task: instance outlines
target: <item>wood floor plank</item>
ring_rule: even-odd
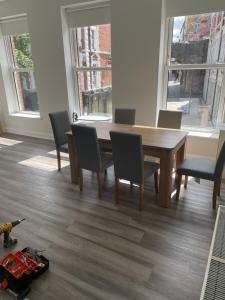
[[[32,284],[32,289],[28,299],[36,300],[69,299],[84,300],[195,300],[199,299],[203,279],[215,220],[216,212],[211,209],[212,184],[203,180],[200,185],[190,178],[187,190],[181,189],[181,200],[177,203],[173,200],[170,209],[164,209],[158,206],[158,201],[154,191],[154,183],[152,179],[147,182],[144,193],[145,202],[143,211],[139,212],[137,208],[138,198],[138,190],[135,186],[131,192],[129,185],[121,184],[121,203],[119,207],[114,205],[114,179],[113,168],[109,169],[108,174],[104,179],[102,200],[98,199],[97,182],[96,176],[89,172],[84,171],[84,192],[80,192],[78,187],[70,183],[70,171],[68,167],[62,168],[62,172],[54,171],[54,144],[50,141],[9,134],[5,134],[0,140],[0,223],[23,217],[27,220],[14,229],[13,233],[19,241],[14,250],[21,249],[29,245],[41,250],[45,250],[45,254],[50,260],[50,270]],[[225,189],[222,185],[221,196],[218,200],[218,204],[224,204]],[[0,247],[0,258],[12,250]],[[8,299],[5,293],[0,290],[0,299]],[[20,162],[28,160],[29,164],[23,166]],[[69,158],[63,157],[66,163]],[[37,156],[40,162],[36,163]]]

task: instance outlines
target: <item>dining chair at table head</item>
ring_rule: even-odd
[[[54,139],[56,147],[57,156],[58,164],[58,169],[60,172],[61,168],[61,160],[60,151],[63,152],[68,153],[68,143],[67,139],[66,132],[70,131],[70,123],[69,116],[67,111],[61,111],[57,112],[49,113],[49,116],[53,132]]]
[[[181,128],[182,116],[182,112],[180,111],[173,111],[165,110],[161,110],[159,111],[157,127],[163,128],[174,129],[179,129]],[[175,169],[176,165],[175,156],[173,163]]]
[[[115,109],[115,114],[114,121],[115,123],[131,125],[135,125],[135,120],[136,110],[134,109],[117,109],[119,108]]]
[[[76,153],[80,170],[80,177],[79,181],[80,185],[80,190],[83,191],[83,178],[82,169],[88,170],[97,173],[98,183],[98,187],[99,195],[101,198],[102,190],[102,172],[112,165],[112,155],[105,153],[101,153],[97,136],[96,128],[88,126],[82,125],[71,125],[72,132],[74,139]]]
[[[148,162],[144,162],[142,143],[142,137],[136,134],[111,131],[110,134],[112,144],[113,160],[114,164],[115,180],[115,189],[116,203],[119,204],[119,179],[126,180],[139,185],[140,191],[139,210],[142,210],[143,206],[143,201],[144,181],[146,178],[152,176],[154,173],[156,184],[156,192],[158,192],[158,173],[159,165],[155,163]]]
[[[181,128],[182,116],[182,112],[180,111],[173,111],[165,110],[161,110],[159,111],[158,122],[157,127],[166,128],[176,129],[180,129]]]

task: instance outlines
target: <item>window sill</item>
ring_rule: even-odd
[[[193,127],[189,127],[183,126],[182,129],[183,130],[188,132],[188,136],[194,137],[207,138],[211,138],[218,139],[219,137],[219,128],[205,128]]]
[[[16,117],[30,118],[35,119],[40,119],[40,113],[24,113],[20,112],[22,113],[14,113],[9,115],[9,116]]]
[[[79,117],[78,120],[81,121],[110,121],[111,119],[112,118],[108,116],[94,115],[83,115]]]

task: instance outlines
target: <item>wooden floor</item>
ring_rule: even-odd
[[[187,191],[181,191],[181,201],[177,204],[173,200],[171,209],[163,209],[158,206],[154,191],[153,180],[146,184],[144,212],[140,213],[137,208],[138,190],[130,191],[129,185],[123,184],[121,190],[121,207],[114,206],[114,184],[113,169],[110,169],[104,183],[104,193],[101,201],[97,196],[97,184],[95,176],[90,173],[84,173],[84,193],[80,193],[77,187],[71,184],[67,157],[61,173],[56,171],[56,159],[53,142],[13,135],[4,135],[0,140],[0,222],[10,221],[24,216],[27,220],[14,229],[14,233],[19,239],[17,249],[21,249],[26,246],[31,246],[41,250],[46,249],[45,256],[50,259],[50,270],[39,279],[33,283],[31,292],[28,298],[34,300],[70,299],[83,300],[97,299],[108,300],[166,300],[194,300],[199,298],[209,250],[216,213],[211,210],[212,183],[202,181],[200,185],[193,180],[189,183]],[[0,247],[0,258],[9,251]],[[9,299],[5,293],[0,292],[0,299]],[[220,204],[225,198],[224,190],[222,190]]]

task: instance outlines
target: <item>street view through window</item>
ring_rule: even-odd
[[[112,112],[112,78],[111,63],[112,65],[111,56],[111,28],[110,24],[103,24],[105,25],[100,25],[77,28],[74,32],[76,40],[76,47],[75,76],[78,83],[79,90],[80,110],[81,115],[102,115],[111,116]]]
[[[9,51],[11,55],[11,63],[13,76],[16,89],[18,104],[18,111],[25,112],[38,112],[39,108],[37,95],[34,77],[33,64],[31,49],[31,45],[30,38],[29,34],[22,34],[19,35],[7,37],[7,43],[10,47]]]
[[[225,60],[225,12],[212,13],[197,15],[176,17],[172,19],[172,23],[169,41],[169,50],[167,100],[167,109],[172,110],[179,110],[183,111],[183,125],[200,127],[214,127],[220,122],[224,122],[224,82]]]

